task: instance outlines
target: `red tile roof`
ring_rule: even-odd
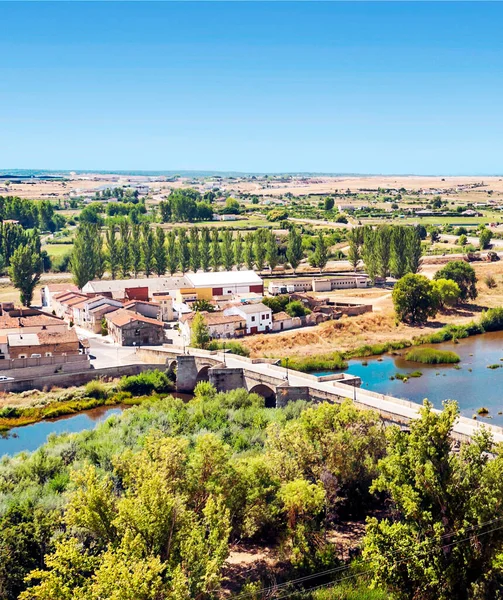
[[[120,309],[106,315],[106,319],[108,320],[116,326],[121,327],[133,322],[143,322],[162,327],[164,327],[164,323],[155,319],[145,317],[134,312],[124,309]]]

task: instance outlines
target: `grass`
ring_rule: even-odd
[[[502,365],[497,363],[498,364],[492,364],[487,366],[488,369],[493,369],[491,370],[497,369],[502,367]]]
[[[328,371],[342,370],[347,369],[348,365],[341,354],[337,352],[331,352],[333,353],[315,356],[309,356],[301,358],[290,358],[288,361],[288,367],[294,370],[303,372]],[[286,367],[287,363],[286,359],[281,359],[281,366]]]
[[[414,348],[407,353],[405,357],[407,361],[423,363],[424,364],[451,364],[458,363],[460,359],[459,355],[451,351],[439,350],[431,348]]]
[[[54,258],[59,258],[65,255],[71,251],[73,247],[73,244],[50,244],[42,247],[42,250],[46,250],[49,255]]]
[[[244,346],[239,342],[235,341],[225,341],[225,349],[229,351],[230,353],[241,356],[248,357],[250,353],[249,349]],[[208,345],[207,350],[219,350],[224,348],[224,342],[213,340]]]
[[[477,414],[481,415],[485,415],[489,414],[489,410],[485,407],[482,407],[477,410]]]

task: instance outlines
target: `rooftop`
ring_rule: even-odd
[[[153,277],[151,278],[144,278],[121,280],[96,280],[88,282],[81,290],[85,293],[103,293],[124,292],[126,288],[135,289],[143,287],[147,287],[150,293],[174,290],[185,287],[190,287],[190,283],[186,277]]]
[[[264,304],[260,302],[259,303],[243,304],[236,305],[233,307],[246,314],[253,314],[263,312],[269,312],[272,310]]]
[[[121,327],[133,322],[143,322],[164,327],[164,323],[155,319],[145,317],[137,313],[124,309],[120,309],[106,315],[106,319],[108,320],[116,326]]]
[[[254,271],[248,270],[246,271],[233,271],[211,272],[202,272],[186,274],[186,278],[191,286],[196,288],[201,287],[218,287],[228,285],[262,285],[262,280]]]
[[[37,334],[33,333],[26,334],[9,334],[7,337],[9,346],[12,347],[37,346],[39,346],[40,342]]]

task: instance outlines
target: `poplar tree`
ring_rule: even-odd
[[[376,231],[370,226],[366,226],[364,229],[363,246],[362,256],[364,263],[366,272],[373,283],[378,275],[379,265],[377,257]]]
[[[102,264],[102,244],[99,226],[94,223],[84,222],[79,225],[75,238],[71,261],[71,269],[75,283],[80,289],[89,281],[93,280],[99,272]]]
[[[188,243],[188,239],[186,233],[186,229],[183,228],[178,230],[178,234],[177,239],[178,243],[177,252],[180,269],[183,275],[187,271],[190,263],[190,252]]]
[[[278,250],[277,242],[276,237],[272,231],[269,231],[267,235],[266,246],[266,259],[269,266],[271,274],[277,265],[279,261]]]
[[[225,271],[229,271],[232,270],[234,263],[234,253],[233,244],[232,233],[229,229],[225,229],[222,234],[222,243],[221,247],[222,253],[222,259]]]
[[[254,236],[253,251],[256,267],[259,272],[263,270],[265,262],[266,254],[266,231],[263,229],[258,229]]]
[[[348,236],[349,249],[348,250],[348,260],[353,267],[353,268],[356,273],[361,257],[361,247],[363,239],[363,233],[361,228],[354,228],[349,231]]]
[[[241,270],[243,263],[243,242],[241,234],[238,229],[234,242],[234,260],[237,270]]]
[[[200,250],[199,230],[195,227],[190,228],[190,265],[193,272],[197,272],[200,266],[201,261]]]
[[[108,257],[108,262],[111,276],[114,281],[116,278],[119,267],[119,249],[117,241],[116,232],[117,232],[116,227],[112,222],[108,228],[106,232],[106,246]]]
[[[254,237],[252,233],[248,232],[246,235],[245,240],[243,258],[245,263],[248,270],[252,270],[254,266],[254,253],[253,249]]]
[[[407,228],[401,226],[397,226],[392,229],[391,244],[391,250],[390,269],[392,274],[395,278],[400,279],[408,272],[408,258],[407,239],[408,235]]]
[[[34,290],[41,277],[42,269],[42,262],[40,254],[31,244],[24,246],[19,246],[12,255],[9,270],[9,275],[13,284],[20,292],[20,297],[21,303],[25,306],[30,306],[32,301]]]
[[[218,271],[221,264],[221,250],[219,240],[219,234],[217,229],[215,228],[212,233],[211,248],[211,263],[213,271]]]
[[[176,272],[178,264],[178,256],[175,231],[171,230],[167,236],[167,257],[166,266],[168,270],[172,276]]]
[[[145,276],[148,278],[153,271],[154,263],[154,235],[150,226],[149,223],[144,223],[142,227],[142,236],[141,245],[143,265]]]
[[[142,264],[141,244],[140,229],[140,224],[133,224],[132,227],[131,246],[130,244],[131,256],[131,265],[133,272],[135,279],[141,270]]]
[[[318,234],[315,245],[315,249],[312,258],[313,265],[319,268],[321,273],[323,269],[326,265],[328,261],[328,256],[327,249],[324,237],[323,236],[320,230]]]
[[[391,248],[391,241],[392,227],[385,225],[380,227],[376,231],[376,251],[378,263],[378,273],[380,277],[385,278],[389,275],[390,268]]]
[[[300,235],[295,227],[292,227],[288,233],[286,255],[288,261],[292,268],[295,273],[303,257],[302,240]]]
[[[158,227],[155,232],[155,237],[153,246],[154,264],[154,271],[159,277],[165,274],[167,266],[167,257],[165,241],[166,236],[164,231],[162,227]]]
[[[119,254],[119,260],[120,270],[122,278],[128,278],[131,263],[130,244],[130,233],[128,221],[124,220],[120,224],[120,231]]]
[[[408,272],[415,273],[419,271],[422,252],[421,235],[419,228],[415,227],[408,229],[407,240],[407,262],[408,260],[407,268]]]
[[[211,258],[210,245],[210,236],[209,229],[206,227],[201,230],[201,250],[200,254],[201,262],[201,267],[205,273],[209,270]]]

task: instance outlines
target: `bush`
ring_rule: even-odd
[[[490,275],[487,275],[485,278],[485,282],[486,286],[490,289],[497,287],[497,284],[495,279],[494,276]]]
[[[170,391],[173,389],[173,385],[166,373],[156,370],[152,371],[148,371],[132,376],[126,376],[121,379],[119,385],[121,391],[129,392],[133,395],[147,395],[154,392],[159,393],[165,393]]]
[[[454,281],[457,283],[460,289],[460,299],[463,301],[470,299],[475,299],[477,296],[476,281],[477,281],[475,272],[472,266],[466,262],[461,260],[451,261],[436,273],[434,277],[434,280],[446,279]]]
[[[285,310],[289,316],[294,317],[301,317],[311,313],[311,311],[303,305],[300,301],[296,300],[288,303],[285,308]]]
[[[303,372],[328,371],[347,369],[348,365],[344,360],[341,354],[335,351],[334,353],[314,356],[309,356],[302,358],[289,358],[287,364],[287,359],[281,359],[281,366],[285,367],[287,366],[292,369]]]
[[[415,348],[407,353],[405,357],[407,361],[423,363],[424,364],[449,364],[458,363],[460,359],[459,355],[451,351],[446,351],[429,348]]]
[[[250,353],[249,349],[244,346],[239,342],[235,341],[225,341],[225,349],[229,351],[230,353],[241,356],[248,357]],[[208,344],[207,349],[213,351],[223,349],[224,345],[224,342],[217,340],[213,340]]]
[[[424,324],[429,318],[436,315],[438,307],[438,295],[430,281],[425,276],[409,273],[400,279],[395,285],[392,294],[393,303],[396,315],[399,320],[413,325]]]
[[[498,331],[503,329],[503,307],[499,307],[493,308],[483,312],[480,320],[480,324],[483,329],[488,332],[493,331]]]
[[[85,396],[96,399],[105,399],[108,397],[109,393],[108,387],[106,385],[102,380],[97,379],[88,382],[85,386]]]

